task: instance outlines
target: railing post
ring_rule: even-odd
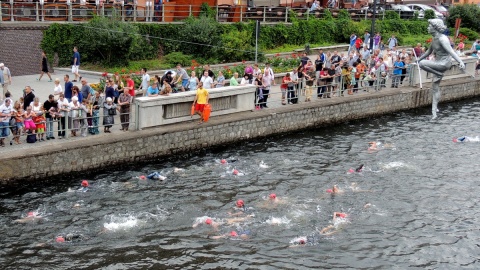
[[[14,19],[14,4],[13,0],[10,0],[10,8],[11,20],[13,23]]]
[[[45,15],[44,10],[44,0],[40,0],[41,12],[42,19],[41,20],[43,23]]]
[[[193,16],[192,15],[192,7],[193,6],[189,5],[189,17]]]
[[[134,2],[133,10],[134,14],[133,12],[133,21],[136,21],[137,13],[137,1]]]
[[[266,16],[266,6],[264,6],[263,11],[263,22],[265,22]]]
[[[243,15],[243,6],[240,6],[240,22],[243,22],[243,17],[242,19]]]
[[[36,22],[40,21],[39,20],[39,3],[38,2],[34,3],[36,4]]]
[[[2,7],[0,2],[0,22],[3,22],[2,14],[3,12],[2,11]]]
[[[70,21],[70,23],[73,19],[72,8],[71,0],[67,0],[68,17],[68,21]]]
[[[138,101],[136,99],[135,101],[135,130],[140,130],[139,119],[139,110],[140,106]]]
[[[126,21],[125,20],[125,14],[124,3],[122,0],[121,5],[121,12],[122,22]]]
[[[289,22],[288,21],[288,7],[285,7],[285,23]]]
[[[218,23],[219,19],[219,12],[218,3],[216,6],[216,20]]]
[[[164,9],[165,2],[162,6],[162,22],[165,22],[165,7]]]

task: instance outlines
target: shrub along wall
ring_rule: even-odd
[[[227,24],[221,24],[208,17],[186,19],[184,24],[146,24],[123,22],[108,18],[98,17],[87,23],[83,24],[53,24],[45,31],[41,46],[53,60],[54,53],[58,54],[60,60],[59,65],[66,66],[71,65],[72,47],[77,45],[82,53],[82,61],[110,66],[125,65],[130,60],[155,59],[173,52],[180,52],[191,55],[197,59],[213,62],[250,60],[254,58],[255,22]],[[363,21],[357,22],[350,20],[347,13],[335,20],[328,15],[321,19],[311,18],[307,20],[298,20],[293,17],[290,24],[262,25],[259,43],[261,49],[271,49],[286,44],[303,46],[307,43],[347,43],[352,32],[362,35],[365,30],[370,30],[371,21]],[[427,22],[422,20],[406,20],[392,19],[390,20],[378,20],[376,24],[376,30],[381,32],[384,37],[394,34],[403,35],[416,35],[427,34]]]

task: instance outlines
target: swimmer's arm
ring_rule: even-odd
[[[247,217],[244,217],[240,218],[234,218],[226,219],[227,224],[232,224],[241,222],[246,220],[247,219],[249,218]]]
[[[228,214],[231,216],[240,216],[244,214],[244,212],[239,212],[235,213],[229,212]]]
[[[211,239],[216,239],[214,240],[218,239],[222,239],[227,237],[227,236],[225,233],[224,235],[212,236],[208,237]]]

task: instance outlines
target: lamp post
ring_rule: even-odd
[[[73,17],[72,10],[71,0],[67,0],[66,2],[68,10],[68,21],[72,21],[72,15]]]
[[[375,23],[376,11],[376,5],[378,0],[374,0],[373,3],[373,14],[371,27],[370,40],[370,53],[373,54],[373,50],[374,38]]]
[[[41,20],[43,23],[44,19],[44,0],[41,0],[39,1],[40,5],[40,11],[42,15],[42,18]]]

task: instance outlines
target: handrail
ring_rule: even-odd
[[[74,3],[70,0],[59,2],[53,2],[42,0],[34,3],[30,2],[15,2],[12,0],[0,3],[0,21],[4,22],[31,21],[37,22],[52,21],[88,21],[96,15],[103,16],[109,16],[118,15],[122,21],[149,22],[165,22],[165,23],[182,21],[190,16],[198,17],[201,10],[201,5],[180,5],[170,2],[166,2],[162,4],[155,4],[153,0],[148,0],[142,4],[137,4],[137,1],[131,4],[126,4],[122,2],[119,4],[103,3],[102,1]],[[324,17],[324,9],[320,9],[312,11],[305,7],[267,6],[257,6],[249,7],[245,5],[223,5],[211,6],[216,12],[215,19],[219,22],[241,22],[253,20],[259,20],[266,23],[283,22],[290,22],[291,13],[295,14],[295,17],[300,20],[307,19],[311,17],[320,18]],[[357,9],[347,9],[353,20],[359,20],[371,18],[373,14],[371,11],[364,11]],[[414,16],[413,14],[394,11],[399,13],[402,19],[407,19]],[[337,17],[339,13],[339,9],[331,9],[331,13],[333,17]],[[385,18],[385,11],[378,11],[376,16],[380,18]]]

